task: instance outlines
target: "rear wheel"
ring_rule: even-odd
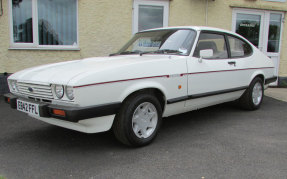
[[[161,106],[157,98],[151,94],[139,93],[130,97],[124,102],[122,107],[120,111],[117,115],[113,126],[113,130],[116,138],[124,144],[131,146],[142,146],[147,145],[152,142],[155,138],[157,134],[161,124],[162,118],[162,111]]]
[[[241,97],[239,100],[240,106],[245,109],[251,110],[255,110],[259,108],[262,103],[264,95],[264,90],[263,81],[261,78],[257,77],[255,78],[254,78],[250,85],[245,92]]]

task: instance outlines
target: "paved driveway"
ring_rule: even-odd
[[[272,98],[287,102],[287,88],[267,88],[269,89],[265,90],[265,92],[264,92],[266,96],[272,97]]]
[[[40,122],[10,108],[0,100],[0,174],[8,179],[19,178],[120,178],[207,178],[261,178],[287,178],[287,103],[266,97],[261,109],[253,112],[243,111],[227,104],[212,107],[172,117],[165,119],[161,132],[153,144],[139,149],[127,148],[116,141],[110,132],[90,135],[64,129]]]

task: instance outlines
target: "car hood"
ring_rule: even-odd
[[[140,73],[138,72],[144,70],[139,68],[147,65],[142,65],[141,64],[153,63],[148,66],[163,60],[168,60],[169,57],[166,55],[146,55],[142,56],[136,55],[124,55],[126,56],[104,57],[99,57],[89,58],[81,60],[77,60],[44,65],[23,70],[19,72],[15,73],[8,78],[11,79],[15,79],[21,82],[32,83],[46,84],[50,84],[77,85],[83,85],[90,82],[102,82],[112,80],[117,80],[125,78],[134,77],[139,77],[147,75],[160,75],[157,73],[153,73],[151,69],[150,74]],[[91,76],[93,76],[91,80],[86,81],[85,77],[87,78]]]

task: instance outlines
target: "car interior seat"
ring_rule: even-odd
[[[200,42],[199,42],[195,51],[194,54],[195,57],[199,57],[200,54],[198,53],[202,50],[211,49],[213,50],[213,54],[216,54],[218,50],[216,45],[215,42],[211,41],[202,41]]]

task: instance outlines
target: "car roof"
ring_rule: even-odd
[[[228,30],[218,28],[214,27],[202,26],[171,26],[169,27],[157,28],[145,30],[137,33],[146,32],[160,30],[170,30],[175,29],[175,30],[179,29],[177,30],[184,29],[189,29],[197,31],[210,31],[221,32],[229,34],[240,38],[245,40],[249,45],[253,46],[254,45],[250,42],[244,37],[239,34],[236,33]]]
[[[174,30],[179,29],[177,30],[184,29],[189,29],[197,31],[210,31],[221,32],[233,35],[237,37],[241,37],[239,38],[243,39],[251,45],[254,45],[248,41],[245,37],[241,36],[241,35],[231,31],[219,28],[214,27],[202,26],[171,26],[169,27],[157,28],[145,30],[137,33],[146,32],[160,30],[169,30],[176,29]]]
[[[201,26],[176,26],[172,27],[172,26],[170,27],[166,27],[160,28],[150,29],[142,31],[139,32],[145,32],[157,30],[163,30],[178,29],[190,29],[198,31],[212,31],[223,32],[233,34],[239,35],[231,31],[223,29],[213,27]]]

